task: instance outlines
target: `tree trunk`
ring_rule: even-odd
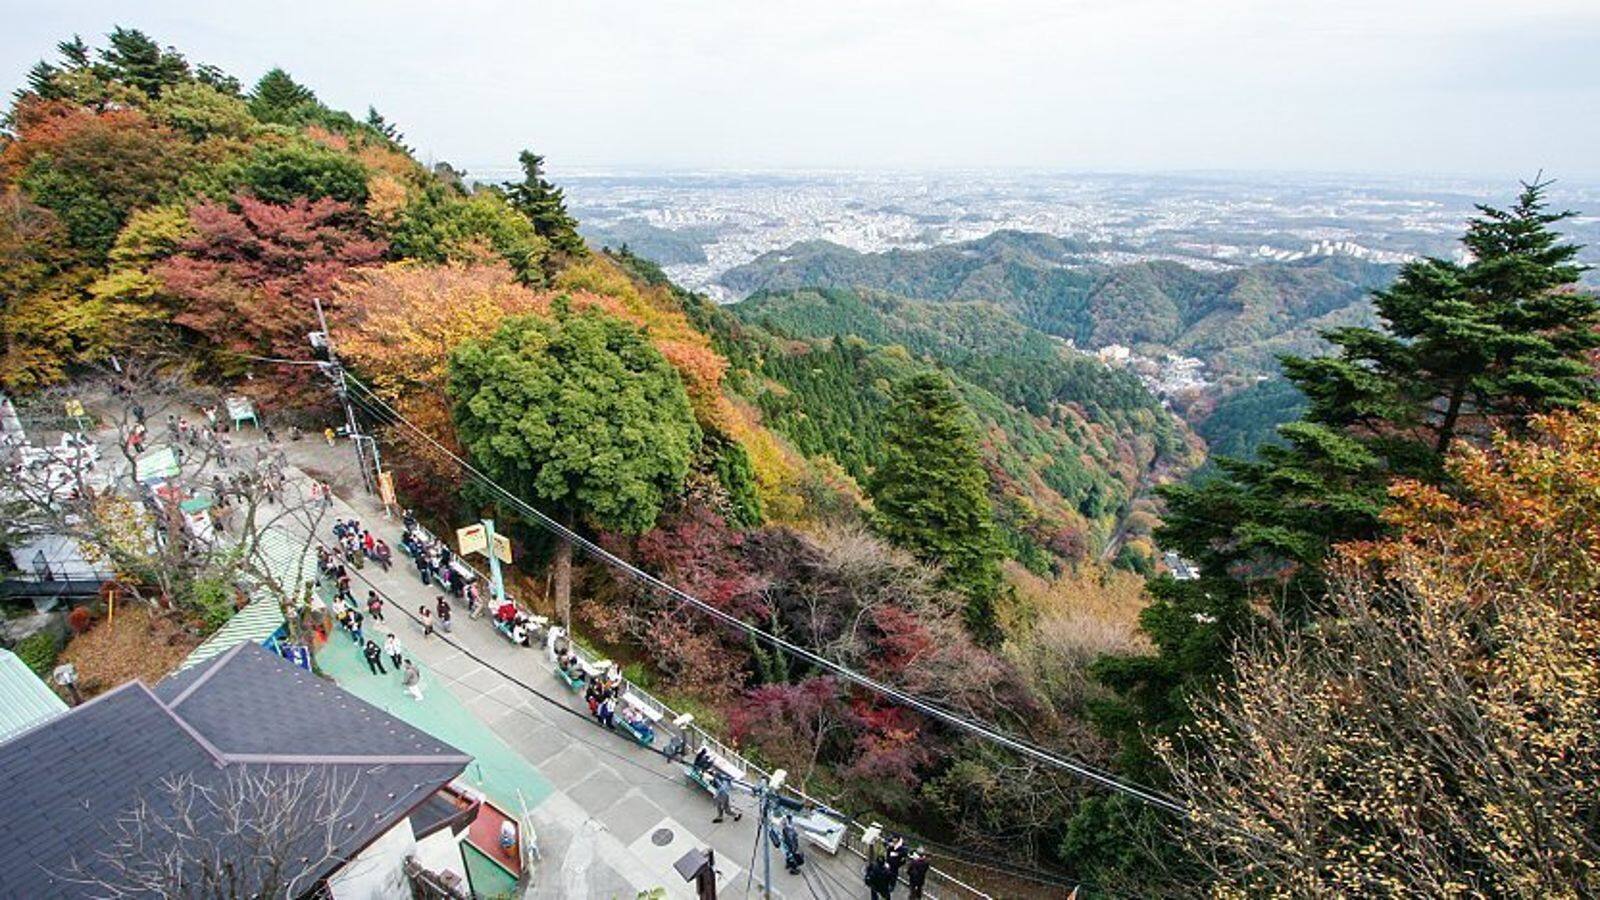
[[[1436,452],[1442,455],[1447,451],[1450,443],[1453,439],[1466,389],[1466,383],[1465,378],[1457,381],[1452,391],[1443,421],[1439,427]]]
[[[572,542],[563,535],[559,538],[553,563],[554,573],[554,587],[556,612],[568,634],[571,634],[570,607],[572,556]],[[560,515],[560,521],[567,529],[572,529],[574,517],[570,511],[563,511]]]

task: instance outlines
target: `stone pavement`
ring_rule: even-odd
[[[385,620],[375,631],[395,630],[423,672],[424,706],[435,706],[446,695],[472,717],[417,708],[392,674],[388,680],[370,674],[349,641],[336,631],[318,661],[346,689],[410,720],[481,759],[468,774],[501,806],[516,815],[524,805],[531,811],[540,857],[525,898],[630,897],[660,887],[670,897],[693,898],[693,893],[674,871],[672,863],[693,848],[715,849],[721,897],[761,896],[759,854],[752,856],[757,828],[754,815],[714,825],[711,796],[685,776],[682,763],[674,763],[595,723],[583,702],[555,674],[542,649],[523,648],[508,641],[486,620],[470,620],[459,603],[452,634],[425,639],[413,617],[419,605],[432,606],[438,591],[422,585],[409,558],[399,551],[400,522],[384,518],[378,499],[361,490],[353,449],[343,440],[333,447],[310,434],[298,441],[284,443],[293,480],[307,486],[306,473],[335,485],[336,499],[316,538],[330,545],[332,517],[357,519],[396,549],[393,570],[384,573],[374,562],[352,572],[352,592],[361,601],[369,587],[386,597]],[[866,897],[858,859],[843,849],[836,859],[808,845],[807,864],[798,876],[785,873],[780,852],[773,850],[773,896],[827,898]],[[249,429],[233,436],[240,459],[251,458],[261,434]],[[735,792],[735,808],[750,809],[752,797]],[[308,532],[309,522],[279,523],[280,527]],[[566,711],[529,691],[529,687],[566,706]],[[747,888],[752,861],[757,871]]]
[[[311,477],[334,484],[336,497],[314,538],[330,545],[332,518],[356,518],[396,549],[393,570],[384,573],[374,562],[352,572],[352,592],[361,601],[369,587],[386,597],[385,623],[366,623],[369,636],[395,630],[423,673],[424,701],[420,704],[403,692],[397,677],[371,675],[350,641],[338,629],[318,654],[319,667],[353,693],[456,745],[477,759],[466,776],[513,816],[529,809],[540,855],[525,898],[629,898],[658,887],[669,897],[694,897],[673,869],[672,862],[693,848],[716,850],[720,897],[761,896],[759,854],[752,856],[757,828],[754,815],[714,825],[712,799],[674,763],[595,723],[583,702],[555,675],[542,650],[515,646],[484,620],[470,620],[459,603],[452,634],[425,639],[413,617],[419,605],[433,606],[436,590],[422,585],[409,558],[399,551],[400,521],[385,519],[377,499],[362,491],[351,445],[342,440],[332,447],[310,432],[300,440],[281,443],[289,459],[290,490],[305,491]],[[843,849],[837,859],[807,845],[807,864],[798,876],[785,873],[780,852],[773,851],[773,897],[826,898],[866,897],[858,858]],[[265,441],[259,430],[232,433],[236,460],[254,460],[254,446]],[[274,527],[310,537],[311,521],[285,516]],[[102,430],[96,437],[115,461],[115,434]],[[735,791],[734,806],[749,811],[753,798]],[[152,414],[151,436],[156,446],[165,439]],[[197,410],[188,410],[190,421],[202,421]],[[757,872],[746,887],[752,862]]]

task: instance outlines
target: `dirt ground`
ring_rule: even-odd
[[[201,638],[190,634],[164,619],[152,616],[145,606],[129,604],[116,610],[112,621],[101,616],[89,631],[70,640],[60,657],[60,661],[73,663],[78,672],[80,689],[86,698],[136,678],[152,686],[170,672],[201,642]]]

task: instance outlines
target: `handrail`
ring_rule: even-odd
[[[674,724],[682,717],[673,708],[638,685],[623,678],[626,689],[640,700],[657,708],[662,714],[662,723],[685,733],[685,738],[694,737],[696,746],[706,746],[719,756],[748,773],[757,774],[756,781],[769,779],[772,773],[691,721],[685,726]],[[868,853],[857,845],[861,837],[871,828],[791,785],[785,785],[784,790],[793,794],[806,804],[827,814],[836,814],[846,829],[843,847],[864,861],[868,860]],[[993,900],[989,894],[930,865],[928,878],[944,883],[951,889],[979,900]],[[592,664],[603,660],[569,639],[569,651],[582,661]],[[452,551],[452,558],[471,571],[477,579],[488,585],[488,576],[462,555]],[[449,544],[418,522],[414,529],[429,540]],[[926,890],[926,896],[937,900],[939,894]],[[514,603],[521,604],[507,590],[506,597]],[[862,833],[857,834],[850,828],[851,824]]]

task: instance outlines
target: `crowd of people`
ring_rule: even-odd
[[[339,551],[318,547],[319,569],[333,587],[340,625],[360,649],[373,675],[388,675],[385,658],[400,676],[402,688],[417,700],[422,698],[420,673],[414,662],[405,658],[399,637],[391,631],[380,643],[363,630],[364,622],[383,622],[384,600],[374,591],[368,592],[364,617],[351,592],[346,563],[359,567],[364,559],[385,558],[381,564],[388,570],[387,547],[354,519],[335,522],[334,529]],[[550,657],[569,683],[580,686],[589,711],[599,725],[614,730],[621,721],[646,745],[654,743],[654,726],[648,717],[626,698],[627,685],[616,665],[591,675],[562,628],[552,627],[547,638]],[[457,573],[450,548],[421,529],[409,509],[403,515],[405,530],[399,545],[414,560],[420,581],[466,599],[470,615],[476,619],[484,607],[476,579],[468,581]],[[872,851],[862,877],[874,900],[890,898],[903,877],[913,900],[922,898],[930,863],[924,848],[911,849],[902,836],[892,836]],[[700,746],[691,764],[711,788],[714,802],[713,823],[742,819],[743,813],[733,806],[733,779],[719,765],[708,747]],[[806,863],[797,825],[792,814],[768,820],[766,839],[783,854],[786,871],[796,875]],[[532,646],[537,625],[509,599],[494,609],[494,620],[517,644]],[[438,593],[433,606],[423,605],[416,610],[424,638],[451,629],[453,609],[445,593]]]
[[[924,848],[919,846],[913,851],[902,836],[892,835],[885,841],[880,852],[872,852],[862,878],[871,893],[872,900],[890,900],[904,869],[910,897],[914,900],[922,900],[930,863]]]

